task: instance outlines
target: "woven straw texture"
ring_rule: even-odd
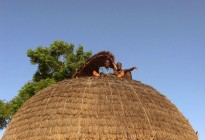
[[[144,84],[138,81],[104,77],[100,78],[88,77],[84,77],[84,78],[65,80],[49,87],[39,92],[25,103],[22,106],[15,115],[3,136],[2,140],[43,140],[47,139],[52,140],[61,139],[65,140],[76,139],[100,139],[105,140],[109,139],[150,140],[197,140],[198,138],[193,129],[188,121],[172,103],[164,96],[151,87]]]

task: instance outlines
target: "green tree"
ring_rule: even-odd
[[[77,68],[83,64],[84,62],[90,58],[92,54],[89,50],[89,52],[84,52],[83,48],[84,47],[80,45],[76,50],[76,53],[74,53],[74,46],[73,44],[69,44],[62,41],[55,41],[49,46],[51,47],[38,47],[34,50],[28,50],[27,54],[30,59],[32,64],[37,64],[38,68],[36,72],[33,77],[33,81],[38,81],[42,79],[50,78],[54,78],[56,81],[60,81],[67,78],[71,78],[74,73],[75,73]]]
[[[68,78],[72,78],[73,75],[80,66],[87,60],[91,57],[92,53],[91,51],[85,52],[84,51],[83,46],[79,45],[75,52],[74,51],[74,45],[61,41],[55,41],[48,47],[41,47],[39,46],[34,50],[29,49],[27,52],[27,56],[30,57],[31,64],[38,65],[37,71],[34,73],[32,81],[29,82],[24,85],[19,91],[18,95],[8,102],[4,102],[3,100],[0,100],[0,129],[2,129],[6,127],[16,112],[21,106],[22,104],[39,91],[57,82]]]
[[[8,123],[10,119],[10,111],[8,107],[10,105],[8,103],[2,100],[0,100],[0,130],[4,128],[5,128]]]

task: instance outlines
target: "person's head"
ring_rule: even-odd
[[[106,59],[104,63],[105,67],[108,68],[110,67],[110,60],[108,59]]]
[[[122,66],[122,63],[120,62],[118,62],[116,66],[117,66],[117,70],[121,70]]]

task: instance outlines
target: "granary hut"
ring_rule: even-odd
[[[75,75],[76,78],[65,80],[44,89],[25,102],[15,115],[7,128],[1,140],[71,140],[85,140],[99,139],[106,140],[146,140],[197,140],[198,138],[189,122],[176,107],[163,95],[151,87],[138,81],[112,77],[92,77],[92,71],[97,69],[103,65],[103,59],[109,58],[113,62],[112,66],[114,69],[114,56],[108,52],[102,52],[96,55],[95,55],[82,66],[80,68]]]

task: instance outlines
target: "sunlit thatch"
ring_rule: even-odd
[[[138,81],[121,79],[117,78],[101,77],[96,78],[92,77],[85,77],[83,78],[65,80],[47,88],[41,91],[26,102],[18,111],[9,125],[2,139],[3,140],[25,140],[66,139],[101,139],[105,140],[110,139],[154,140],[196,140],[198,139],[193,129],[188,121],[172,103],[164,96],[151,87],[144,84]]]

